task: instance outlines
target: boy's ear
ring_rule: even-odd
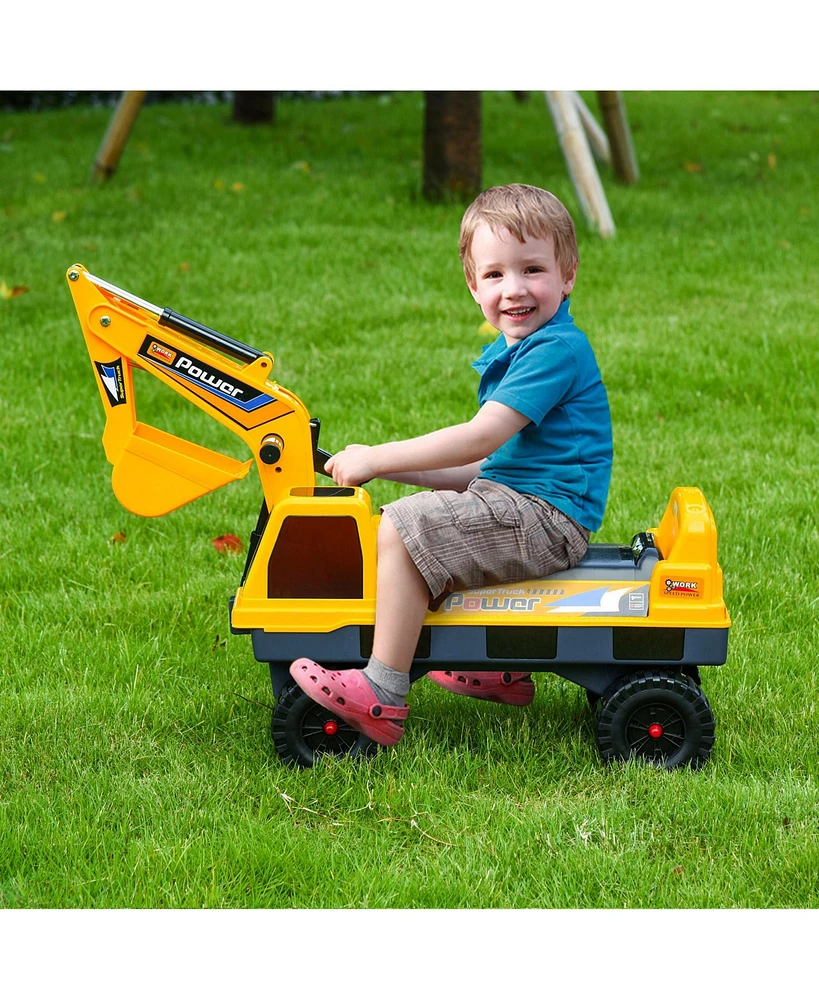
[[[469,290],[476,302],[480,302],[479,301],[476,282],[472,281],[468,278],[466,278],[466,283]]]
[[[570,294],[574,286],[576,279],[578,265],[578,261],[575,261],[571,270],[568,275],[564,275],[563,293],[566,295]]]

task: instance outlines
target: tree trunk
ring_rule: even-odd
[[[275,104],[276,92],[256,91],[233,92],[233,111],[232,120],[242,124],[270,124],[274,122],[275,114]]]
[[[470,201],[480,192],[482,164],[481,121],[481,92],[436,92],[425,92],[425,107],[423,196],[429,201],[440,201],[450,197]]]

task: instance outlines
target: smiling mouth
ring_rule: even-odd
[[[504,314],[513,318],[522,318],[529,315],[535,311],[534,307],[528,307],[526,308],[512,309],[504,310]]]

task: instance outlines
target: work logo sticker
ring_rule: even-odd
[[[155,341],[151,341],[147,349],[147,356],[153,360],[157,360],[172,366],[177,356],[177,352]]]
[[[126,403],[126,395],[123,371],[122,357],[108,363],[94,362],[109,402],[112,407]]]
[[[670,579],[669,578],[664,581],[665,585],[665,594],[670,595],[697,598],[701,597],[699,581]]]
[[[202,388],[218,397],[229,401],[246,412],[252,412],[269,403],[274,401],[272,397],[224,373],[204,362],[179,351],[149,336],[144,341],[138,352],[139,356],[149,361],[161,362],[163,366],[181,378]]]

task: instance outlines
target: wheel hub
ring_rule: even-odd
[[[377,745],[365,737],[347,723],[331,714],[302,692],[294,683],[285,687],[280,694],[272,714],[271,733],[276,750],[283,761],[296,763],[303,767],[311,767],[319,756],[325,755],[340,756],[369,756],[376,751]]]
[[[671,705],[659,703],[642,705],[631,715],[626,727],[626,735],[631,753],[656,761],[673,756],[683,744],[685,739],[685,724],[680,714]]]

